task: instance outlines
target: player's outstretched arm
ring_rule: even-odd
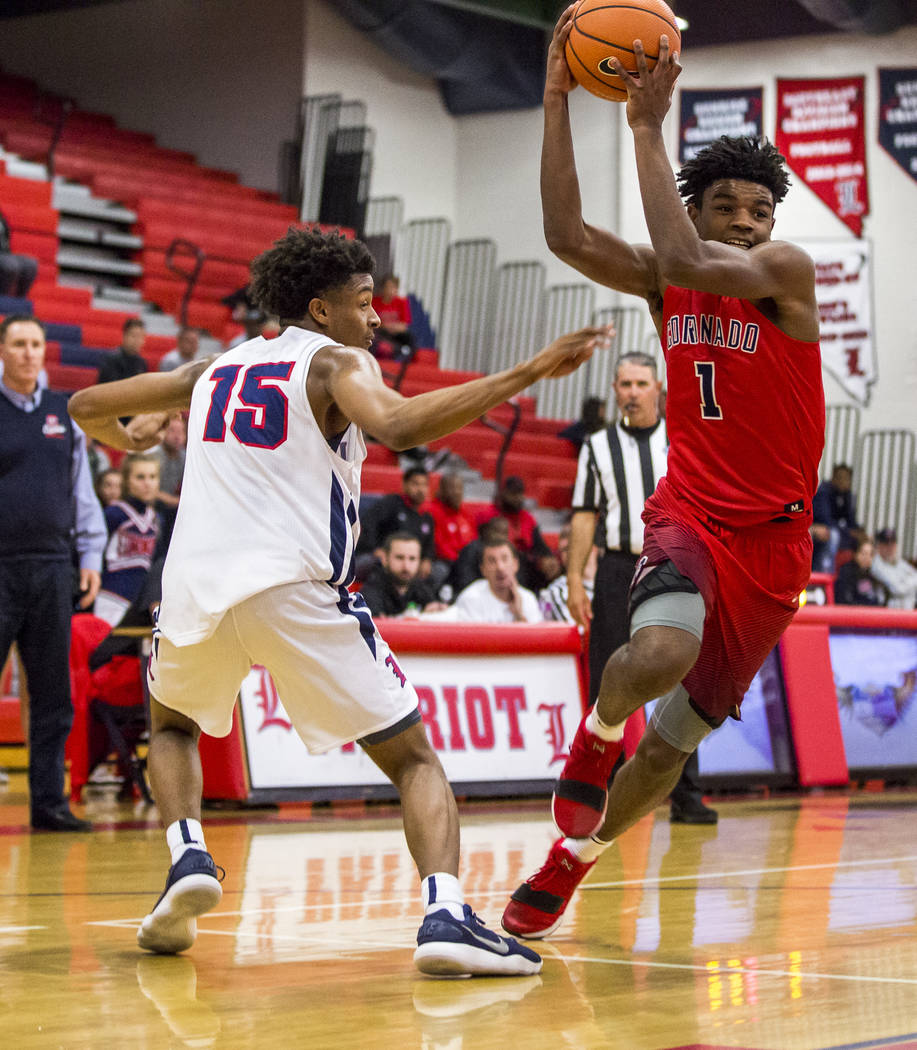
[[[110,447],[131,451],[144,450],[152,445],[171,413],[189,407],[194,384],[201,374],[216,359],[214,355],[200,361],[194,361],[169,372],[144,373],[127,379],[82,389],[72,396],[68,406],[70,415],[86,434]],[[119,422],[119,416],[135,416],[127,426]]]
[[[590,358],[598,347],[608,345],[613,334],[612,326],[586,328],[560,337],[528,360],[502,372],[407,398],[383,384],[376,360],[364,352],[353,350],[345,355],[337,351],[336,364],[329,371],[326,381],[328,393],[340,412],[389,448],[400,450],[424,444],[453,432],[543,378],[558,378],[569,374]]]
[[[541,193],[545,239],[550,250],[562,260],[592,280],[623,292],[647,298],[656,296],[658,287],[652,250],[647,246],[634,246],[606,230],[588,224],[583,220],[581,196],[576,168],[567,96],[577,84],[566,63],[564,48],[572,23],[575,4],[566,9],[557,23],[548,54],[544,102],[544,129],[541,165]]]

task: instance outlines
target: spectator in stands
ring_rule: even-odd
[[[853,558],[842,565],[838,571],[834,588],[835,603],[845,605],[882,606],[886,604],[887,596],[885,588],[871,573],[875,550],[873,542],[868,536],[862,536],[857,540]]]
[[[484,543],[481,556],[481,571],[483,578],[472,583],[458,595],[454,607],[460,620],[488,623],[541,622],[542,618],[537,598],[533,592],[520,584],[517,576],[520,564],[518,553],[509,540],[489,540]]]
[[[87,438],[87,451],[92,477],[97,480],[101,474],[111,468],[111,460],[107,451],[97,442],[91,438]]]
[[[514,475],[506,478],[496,493],[494,502],[483,514],[478,524],[496,516],[505,517],[509,523],[509,537],[520,557],[519,579],[524,586],[537,591],[556,578],[560,571],[560,563],[543,538],[535,518],[525,507],[525,484],[522,478]]]
[[[381,562],[385,538],[392,533],[403,531],[417,537],[421,545],[421,561],[420,576],[425,579],[431,575],[434,553],[434,521],[430,512],[421,509],[429,497],[429,474],[423,466],[412,466],[403,472],[401,493],[393,493],[380,497],[361,517],[361,532],[357,550],[357,574],[364,579],[374,561]]]
[[[434,538],[435,560],[433,572],[434,583],[440,584],[448,578],[462,548],[477,538],[477,528],[471,514],[463,507],[464,493],[464,481],[459,473],[449,473],[441,477],[435,498],[427,506],[434,522]]]
[[[158,501],[164,532],[170,535],[178,505],[185,464],[187,437],[187,424],[182,414],[175,414],[169,420],[164,430],[159,445],[152,449],[160,464],[160,480]]]
[[[845,463],[837,463],[833,469],[831,479],[820,484],[813,499],[813,523],[811,530],[813,541],[813,570],[834,574],[837,554],[841,550],[852,550],[865,535],[856,518],[856,503],[852,488],[853,469]]]
[[[559,431],[558,436],[570,441],[579,449],[588,436],[604,428],[607,424],[606,414],[607,408],[607,403],[605,399],[595,396],[591,396],[583,399],[580,418]]]
[[[94,608],[95,615],[105,620],[113,627],[117,625],[125,612],[143,590],[150,567],[157,553],[161,531],[161,522],[155,506],[159,490],[159,460],[153,453],[132,453],[125,458],[122,467],[124,496],[105,508],[105,520],[108,532],[101,586]]]
[[[123,479],[121,469],[109,467],[99,474],[95,483],[95,491],[103,510],[115,501],[122,499],[123,493]]]
[[[32,257],[12,252],[11,248],[10,229],[1,211],[0,214],[0,294],[21,298],[26,298],[37,276],[38,262]]]
[[[509,541],[509,523],[506,518],[499,516],[485,521],[478,526],[477,537],[460,550],[445,585],[450,589],[452,595],[456,595],[476,580],[481,579],[481,558],[485,543],[496,540]]]
[[[243,326],[244,330],[228,342],[225,349],[229,350],[242,343],[262,335],[268,326],[268,318],[259,308],[252,306],[241,314],[239,321]]]
[[[538,598],[543,618],[548,621],[575,622],[567,604],[569,594],[566,570],[571,531],[571,527],[568,522],[562,528],[558,536],[557,554],[562,570],[560,575],[539,592]],[[582,583],[588,599],[592,603],[594,591],[594,581],[598,559],[598,548],[593,545],[582,573]]]
[[[438,601],[433,585],[419,576],[421,557],[421,543],[413,534],[401,531],[390,534],[384,541],[380,563],[374,566],[361,589],[361,594],[373,615],[392,617],[416,615],[421,612],[438,611],[446,608],[445,604]]]
[[[178,331],[176,347],[164,355],[158,366],[158,371],[170,371],[188,362],[199,359],[207,354],[200,348],[200,332],[195,328],[185,326]]]
[[[15,640],[28,678],[30,700],[29,741],[29,785],[32,828],[63,831],[86,831],[92,826],[72,813],[64,797],[64,747],[73,719],[69,667],[70,629],[75,584],[79,590],[78,608],[91,607],[98,591],[106,531],[102,511],[93,489],[84,435],[68,416],[67,396],[39,387],[37,378],[45,360],[45,332],[40,323],[30,316],[12,315],[0,323],[0,356],[4,365],[0,395],[0,667]],[[78,582],[74,577],[74,549],[78,564]]]
[[[408,299],[399,295],[399,278],[389,272],[381,278],[378,293],[372,298],[372,306],[382,322],[376,332],[372,352],[378,358],[394,358],[399,360],[412,359],[416,348],[416,340],[410,328],[412,318]]]
[[[104,383],[125,379],[147,371],[147,363],[141,355],[146,333],[143,321],[138,318],[129,318],[123,325],[121,346],[115,352],[107,354],[99,369],[97,382]]]
[[[913,610],[917,604],[917,569],[899,555],[896,530],[890,527],[885,527],[876,534],[876,550],[871,569],[873,577],[883,584],[888,594],[887,607],[905,610]]]

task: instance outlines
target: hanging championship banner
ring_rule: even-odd
[[[816,269],[816,296],[820,317],[820,337],[823,366],[860,405],[868,406],[870,398],[870,387],[878,378],[872,319],[872,244],[865,240],[813,241],[796,241],[813,259]]]
[[[864,77],[842,79],[800,80],[778,80],[776,146],[786,158],[790,167],[829,208],[859,237],[861,233],[863,216],[869,212],[864,121]]]
[[[679,159],[681,164],[693,158],[698,151],[723,135],[760,137],[762,130],[762,87],[742,89],[700,90],[683,89],[680,93],[680,114]]]
[[[885,69],[879,68],[880,92],[879,119],[879,143],[900,166],[917,181],[917,68]]]

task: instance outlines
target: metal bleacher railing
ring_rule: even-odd
[[[826,426],[824,450],[819,469],[819,480],[829,480],[835,464],[844,463],[853,466],[856,460],[859,443],[860,411],[858,407],[853,405],[829,405],[826,410]]]
[[[364,200],[368,199],[369,172],[366,166],[371,160],[373,131],[366,126],[366,104],[361,101],[344,101],[339,93],[304,97],[301,101],[300,120],[300,217],[303,222],[321,222],[323,198],[326,193],[326,175],[332,174],[334,154],[358,158],[357,169],[352,174],[361,184]],[[339,216],[330,221],[346,224],[343,218]]]
[[[367,240],[376,237],[389,237],[389,268],[397,274],[398,256],[398,235],[403,224],[404,204],[402,198],[391,196],[379,198],[370,198],[367,207],[364,234]],[[377,280],[381,277],[381,273],[377,272]]]
[[[451,224],[442,217],[409,221],[399,232],[397,244],[397,263],[402,289],[414,295],[425,312],[438,347],[439,345],[444,293],[446,283],[447,253],[451,235]]]
[[[453,242],[447,250],[442,312],[437,329],[441,365],[447,368],[484,371],[481,363],[485,358],[485,350],[491,344],[487,326],[490,315],[490,301],[496,258],[496,244],[488,238]]]
[[[544,295],[544,321],[541,340],[546,344],[564,333],[578,329],[588,324],[594,311],[595,292],[593,286],[582,283],[549,287]],[[537,411],[540,416],[547,418],[565,418],[564,407],[573,402],[577,407],[574,414],[578,414],[581,403],[586,394],[586,368],[581,368],[571,375],[558,380],[542,381],[532,386],[528,392],[536,397]]]
[[[489,320],[481,357],[474,370],[488,372],[509,367],[539,346],[543,340],[545,267],[538,261],[521,261],[502,264],[496,271],[493,291],[490,298]]]
[[[914,472],[915,436],[912,431],[900,429],[882,429],[862,433],[854,469],[854,491],[857,495],[858,513],[861,523],[868,534],[875,535],[877,530],[890,526],[896,529],[899,539],[899,549],[906,558],[914,553]]]

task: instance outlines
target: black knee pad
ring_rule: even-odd
[[[651,598],[668,593],[699,593],[698,587],[680,572],[671,560],[667,560],[655,566],[638,565],[628,598],[628,617],[641,604]]]

